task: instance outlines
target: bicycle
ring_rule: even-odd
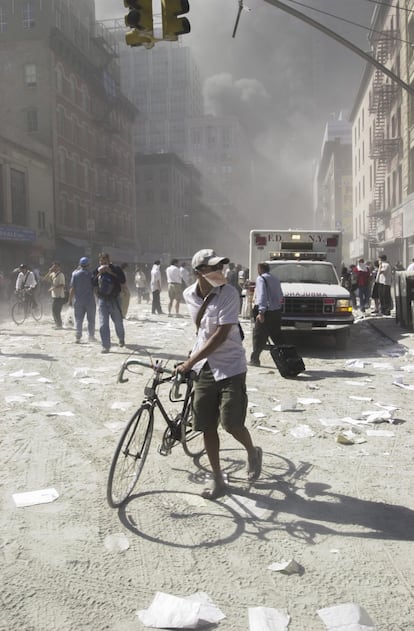
[[[21,289],[16,291],[17,301],[12,305],[11,312],[12,318],[16,325],[23,324],[29,314],[33,317],[35,321],[40,321],[43,314],[42,310],[42,306],[40,302],[34,300],[31,289]]]
[[[172,371],[165,368],[161,362],[150,364],[131,358],[124,361],[118,376],[118,382],[123,383],[129,381],[124,376],[125,371],[135,364],[153,369],[153,374],[144,389],[144,399],[127,424],[116,447],[110,468],[107,485],[107,500],[112,509],[121,506],[133,491],[144,465],[149,450],[153,432],[155,408],[159,410],[167,425],[157,452],[166,457],[176,445],[181,444],[186,455],[194,458],[201,455],[204,450],[203,434],[193,430],[192,419],[193,382],[196,374],[192,371],[184,375],[177,373],[174,377]],[[159,386],[170,382],[169,400],[174,403],[182,402],[181,410],[173,417],[168,414],[157,393]],[[184,397],[180,393],[181,384],[185,385]],[[167,372],[169,376],[162,376]]]

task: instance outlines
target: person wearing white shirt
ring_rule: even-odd
[[[245,426],[247,404],[246,381],[246,358],[238,321],[239,307],[239,295],[236,289],[227,283],[222,270],[224,264],[229,262],[229,258],[217,256],[213,250],[207,249],[195,253],[192,260],[192,267],[197,280],[184,291],[184,298],[191,317],[197,327],[197,338],[189,357],[184,363],[177,366],[176,371],[185,374],[192,370],[198,374],[194,386],[193,413],[193,429],[203,432],[206,451],[213,473],[213,485],[202,493],[203,497],[213,500],[226,493],[227,489],[220,466],[218,423],[246,449],[248,458],[247,479],[252,484],[261,474],[262,449],[253,445],[250,433]]]
[[[168,308],[168,316],[171,317],[171,312],[174,301],[175,303],[175,313],[177,317],[179,314],[179,307],[182,297],[182,280],[180,268],[178,266],[178,260],[174,258],[171,262],[170,266],[166,267],[166,274],[168,286],[168,295],[169,299]]]
[[[412,261],[408,266],[406,271],[409,272],[414,272],[414,259],[412,259]]]
[[[156,260],[153,265],[151,271],[150,288],[152,295],[152,314],[163,314],[160,301],[161,284],[161,280],[160,261]]]
[[[15,288],[17,292],[21,290],[26,289],[34,290],[37,286],[37,282],[34,273],[30,270],[26,264],[21,264],[19,267],[19,273],[16,280],[16,284]]]

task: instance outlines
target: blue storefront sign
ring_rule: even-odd
[[[18,241],[31,242],[36,240],[36,232],[27,228],[11,226],[6,226],[2,225],[4,226],[0,226],[0,240],[11,241]]]

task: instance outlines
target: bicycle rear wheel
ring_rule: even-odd
[[[153,431],[153,410],[151,406],[147,405],[142,405],[135,413],[128,423],[119,441],[114,454],[111,465],[107,485],[107,500],[110,506],[114,508],[118,507],[128,498],[135,486],[143,467],[148,453]]]
[[[40,321],[42,317],[43,313],[42,306],[40,302],[37,302],[36,305],[32,304],[31,308],[31,312],[32,316],[36,321]]]
[[[204,437],[202,432],[194,431],[193,427],[192,398],[192,396],[184,413],[181,424],[181,440],[184,451],[189,457],[196,457],[201,455],[204,450]]]
[[[20,301],[13,304],[11,312],[12,318],[16,325],[19,325],[24,323],[26,316],[26,306],[24,302]]]

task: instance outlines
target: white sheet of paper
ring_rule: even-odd
[[[23,507],[46,503],[56,500],[59,496],[58,492],[53,487],[45,489],[20,493],[16,493],[12,495],[14,501],[17,507]]]
[[[318,404],[322,403],[321,402],[321,400],[317,398],[307,397],[298,397],[297,402],[303,405]]]
[[[73,417],[74,415],[74,413],[70,411],[63,411],[61,412],[49,412],[45,415],[48,416],[56,416]]]
[[[302,424],[290,429],[290,434],[296,438],[304,438],[311,437],[315,435],[314,433],[308,425]]]
[[[136,612],[143,625],[158,628],[172,628],[193,629],[204,626],[209,623],[214,624],[226,617],[214,604],[205,592],[197,592],[185,598],[163,593],[164,592],[157,592],[149,608]]]
[[[390,431],[386,430],[373,430],[368,429],[366,432],[367,436],[378,436],[389,437],[393,437],[395,436],[395,432]]]
[[[256,418],[264,418],[267,416],[263,413],[259,412],[254,412],[252,415]]]
[[[117,533],[109,535],[105,536],[104,544],[105,548],[110,552],[123,552],[130,547],[129,541],[124,533]]]
[[[316,611],[329,631],[376,631],[375,625],[366,611],[356,603],[346,603],[322,609]]]
[[[193,629],[197,628],[200,618],[200,604],[196,602],[190,602],[183,598],[161,592],[157,592],[151,604],[148,609],[137,611],[137,615],[140,620],[146,627],[161,628],[186,628]]]
[[[263,426],[260,425],[259,427],[258,425],[256,429],[269,432],[272,433],[280,433],[280,430]]]
[[[25,372],[22,368],[21,370],[11,373],[10,374],[11,377],[19,377],[17,378],[24,377],[29,377],[36,376],[40,374],[39,372]]]
[[[132,404],[132,402],[130,401],[114,401],[110,407],[114,410],[122,410],[124,411],[128,409]]]
[[[273,563],[267,567],[272,571],[276,571],[288,574],[298,573],[300,569],[299,565],[293,558],[287,561],[283,560],[277,563]]]
[[[261,607],[256,607],[248,609],[249,631],[287,631],[290,620],[290,617],[286,610],[278,610],[273,608]]]

